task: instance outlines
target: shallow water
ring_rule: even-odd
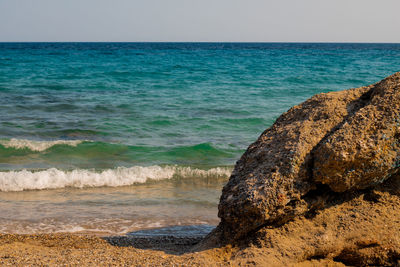
[[[264,44],[188,43],[0,43],[0,213],[0,232],[24,233],[61,231],[118,234],[145,228],[173,225],[206,224],[217,225],[217,205],[222,186],[227,180],[235,162],[249,145],[283,112],[317,93],[369,85],[399,70],[400,44],[311,44],[277,43]]]
[[[218,221],[216,208],[219,200],[220,190],[226,179],[174,179],[131,186],[119,187],[106,187],[77,189],[71,188],[0,193],[1,200],[0,211],[2,215],[0,219],[0,232],[11,233],[29,233],[80,232],[104,235],[114,234],[123,234],[141,229],[174,225],[190,225],[207,224],[216,225]]]

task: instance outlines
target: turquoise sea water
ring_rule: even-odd
[[[216,223],[216,208],[220,190],[235,162],[249,145],[282,113],[317,93],[333,91],[366,85],[376,82],[400,69],[400,44],[366,44],[224,43],[0,43],[0,192],[5,214],[17,205],[33,208],[32,203],[37,203],[36,212],[18,225],[27,231],[22,225],[34,224],[53,225],[57,220],[66,223],[56,215],[63,210],[74,218],[76,204],[85,211],[97,206],[99,213],[70,225],[81,229],[92,218],[106,218],[111,216],[105,211],[117,202],[108,198],[108,192],[97,198],[99,190],[108,190],[104,186],[116,189],[120,198],[129,191],[130,200],[137,204],[139,211],[131,212],[152,218],[162,211],[165,203],[178,206],[186,204],[187,213],[196,208],[203,209],[200,217],[182,215],[178,221]],[[19,213],[0,219],[0,225],[7,231],[21,218]],[[66,192],[73,194],[63,202],[50,201],[43,194],[62,196]],[[135,194],[139,189],[163,192],[159,198]],[[115,220],[128,220],[127,226],[134,222],[133,215],[127,217],[114,215]],[[46,211],[55,210],[49,215],[39,211],[41,205],[50,205]],[[180,196],[186,190],[195,190],[188,195]],[[76,194],[90,191],[81,199]],[[72,199],[79,201],[72,205],[65,205]],[[97,199],[96,205],[89,205],[92,198]],[[73,188],[86,188],[85,191],[74,191]],[[122,232],[120,228],[112,230],[111,232]],[[125,186],[123,190],[115,186]]]
[[[65,140],[88,140],[72,148],[64,145],[54,146],[42,152],[29,150],[0,147],[0,170],[28,168],[32,169],[56,167],[64,169],[85,168],[107,169],[121,166],[152,165],[157,164],[200,165],[206,167],[232,165],[247,146],[284,111],[317,93],[357,87],[375,82],[392,73],[399,70],[400,45],[382,44],[243,44],[87,43],[43,43],[25,44],[2,43],[0,49],[0,140],[17,139],[44,141]]]

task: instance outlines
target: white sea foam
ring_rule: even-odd
[[[76,146],[81,143],[85,141],[83,140],[65,140],[43,141],[37,141],[22,139],[17,139],[13,138],[9,140],[0,140],[0,144],[7,148],[25,149],[29,149],[33,151],[44,151],[55,145],[63,145]]]
[[[51,233],[94,233],[104,235],[125,235],[134,231],[156,228],[167,227],[171,225],[182,225],[179,221],[175,220],[156,219],[151,221],[136,217],[131,219],[109,218],[68,218],[62,217],[64,218],[47,218],[39,221],[11,220],[0,220],[0,233],[7,234],[28,234]],[[202,220],[189,218],[185,218],[183,221],[183,225],[195,225],[208,224],[211,222]]]
[[[109,186],[111,187],[131,185],[137,183],[144,183],[149,180],[157,180],[170,179],[176,176],[185,178],[186,177],[229,177],[231,170],[230,168],[213,168],[208,170],[204,170],[187,167],[171,166],[151,166],[147,167],[137,166],[128,168],[122,167],[106,170],[99,172],[79,169],[70,171],[65,171],[54,168],[40,171],[29,171],[27,170],[0,172],[0,191],[18,191],[29,190],[52,189],[68,187],[82,188],[87,187],[94,187]]]

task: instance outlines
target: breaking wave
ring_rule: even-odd
[[[128,168],[124,167],[120,167],[97,172],[93,170],[78,169],[69,171],[60,170],[55,168],[51,168],[46,170],[34,171],[27,170],[0,172],[0,191],[15,191],[32,190],[53,189],[69,187],[79,188],[90,187],[99,187],[108,186],[112,187],[133,185],[139,183],[145,183],[150,180],[159,180],[170,179],[175,177],[184,178],[205,178],[209,177],[222,178],[227,178],[231,173],[232,169],[228,167],[219,167],[205,170],[188,167],[174,166],[156,166],[147,167],[137,166]]]
[[[24,149],[28,149],[32,151],[40,151],[38,152],[44,151],[56,145],[61,145],[76,146],[85,141],[83,140],[65,140],[43,141],[38,141],[22,139],[17,139],[13,138],[9,140],[0,140],[0,145],[4,146],[6,148]]]

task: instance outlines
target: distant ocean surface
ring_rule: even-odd
[[[0,213],[0,232],[28,233],[32,232],[83,231],[115,234],[150,227],[185,224],[216,224],[219,220],[216,216],[220,190],[228,178],[235,162],[249,145],[284,112],[315,94],[368,85],[400,70],[400,44],[327,44],[305,43],[0,43]]]

